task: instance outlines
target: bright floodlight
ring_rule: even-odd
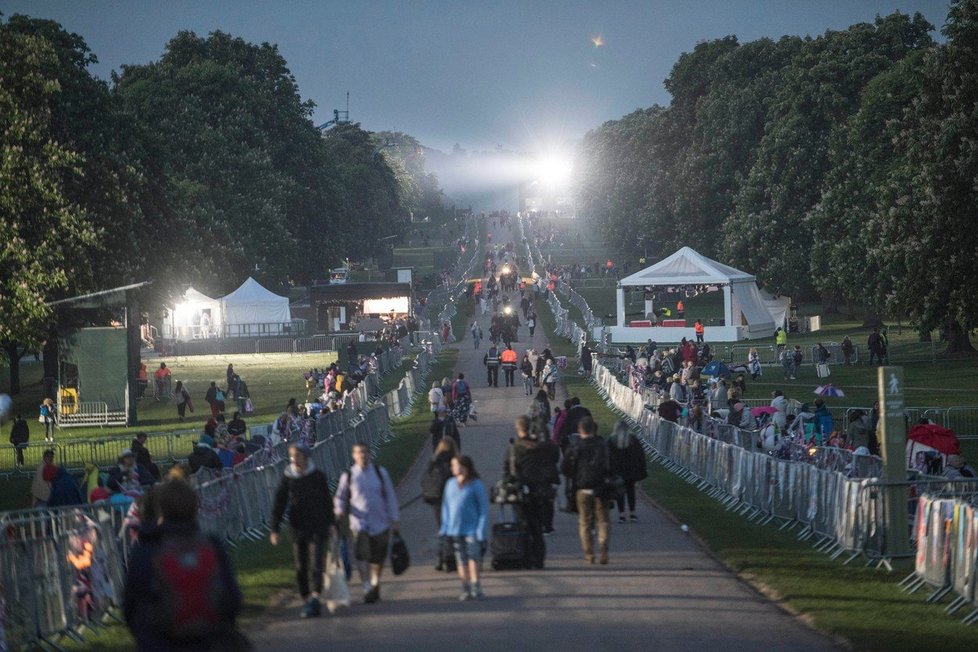
[[[507,316],[508,315],[512,313],[512,309],[509,305],[504,308],[504,312]]]
[[[501,270],[502,273],[504,274],[508,274],[510,271],[509,265],[504,265]]]
[[[570,180],[572,168],[570,161],[565,160],[553,157],[549,157],[539,160],[537,175],[540,182],[547,185],[554,186],[565,184]]]

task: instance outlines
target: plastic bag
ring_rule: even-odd
[[[332,615],[339,607],[350,607],[350,594],[345,570],[339,552],[338,545],[334,544],[327,558],[326,570],[324,574],[324,587],[323,592],[327,609]]]

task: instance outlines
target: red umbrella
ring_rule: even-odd
[[[960,455],[960,446],[956,434],[951,430],[935,424],[917,424],[912,427],[907,436],[909,441],[913,441],[936,450],[945,455]]]

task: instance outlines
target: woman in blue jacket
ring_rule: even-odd
[[[439,535],[449,537],[454,548],[458,572],[464,588],[458,600],[482,599],[484,595],[481,586],[479,574],[487,539],[488,515],[489,506],[487,492],[476,471],[471,456],[455,456],[451,463],[453,476],[446,481],[442,502],[442,522]]]

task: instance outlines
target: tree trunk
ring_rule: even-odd
[[[961,325],[957,320],[949,320],[946,327],[947,341],[947,346],[944,353],[972,353],[976,351],[970,341],[970,337],[968,331],[964,330]]]
[[[855,319],[855,302],[851,299],[846,299],[846,313],[847,319],[851,321]]]
[[[45,387],[44,397],[57,401],[57,393],[58,389],[57,385],[59,374],[59,351],[58,338],[56,332],[51,332],[43,347],[43,380]]]
[[[864,321],[862,325],[863,328],[878,328],[882,327],[883,323],[880,317],[877,313],[873,312],[868,312],[865,317]]]
[[[9,378],[10,382],[9,393],[12,395],[18,395],[21,391],[20,373],[19,364],[24,351],[20,350],[16,342],[3,342],[3,349],[9,363]]]

